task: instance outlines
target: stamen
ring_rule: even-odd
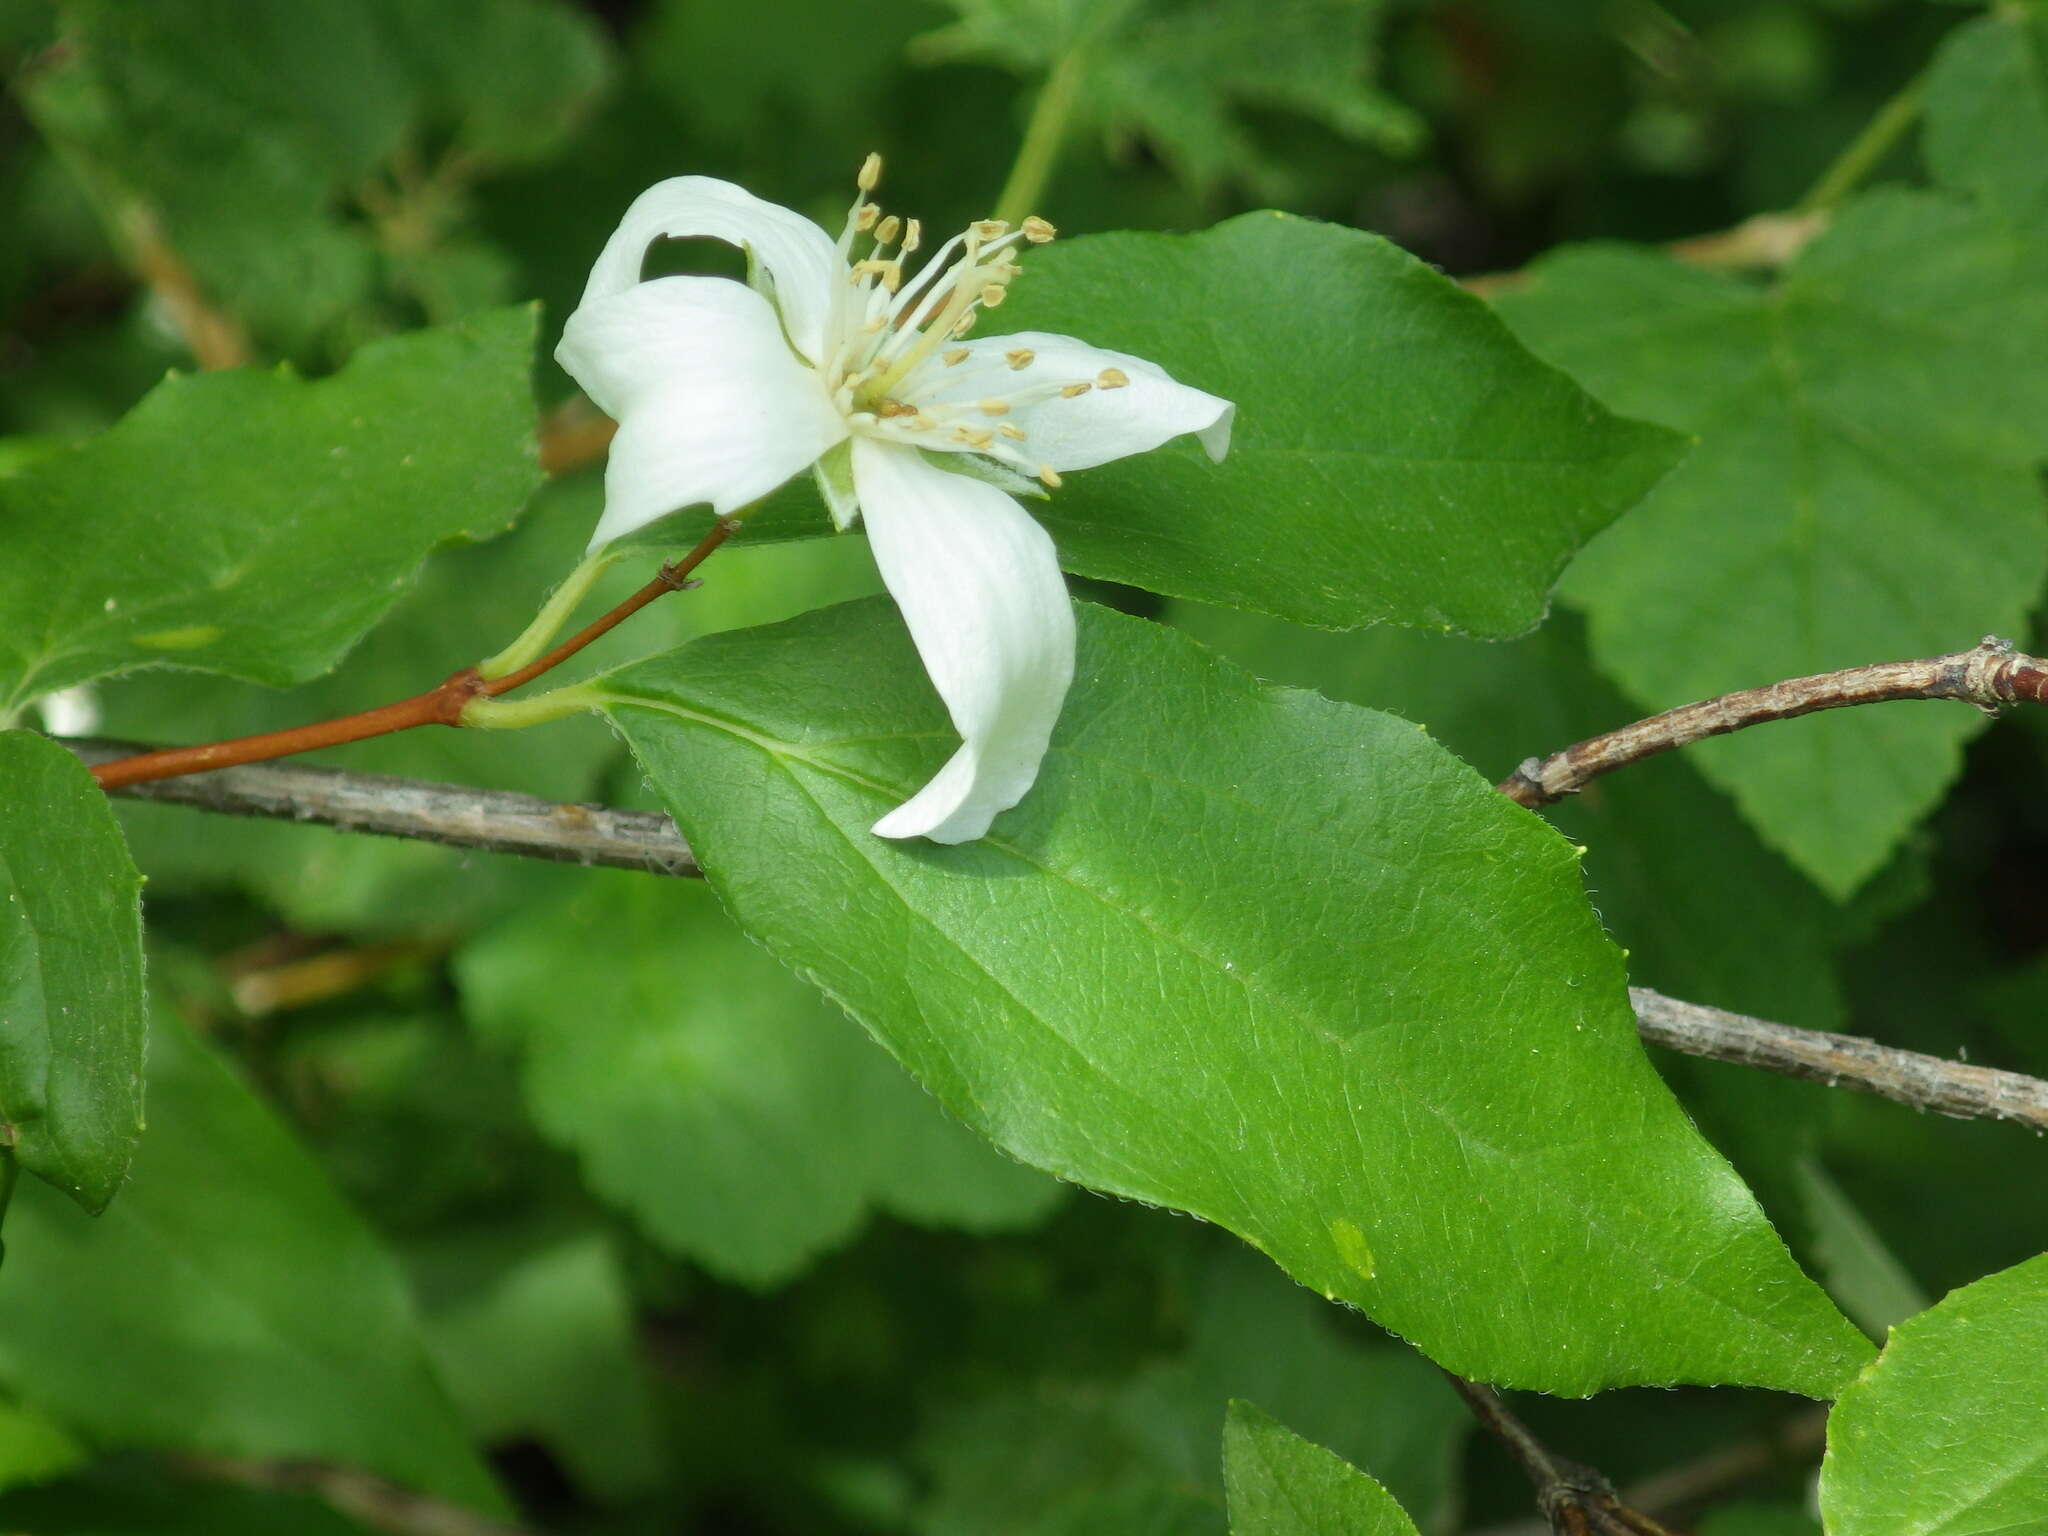
[[[1056,228],[1046,220],[1036,215],[1025,217],[1021,225],[1021,232],[1026,240],[1034,244],[1044,244],[1054,239],[1057,233]]]
[[[971,228],[982,240],[993,240],[1009,231],[1010,226],[1006,221],[995,219],[988,219],[974,223]]]
[[[879,153],[871,152],[866,157],[857,176],[857,185],[862,192],[872,191],[880,180],[884,161]]]
[[[1067,385],[1060,388],[1059,393],[1062,398],[1076,398],[1090,391],[1095,386],[1090,382],[1085,381]]]
[[[907,220],[906,230],[902,245],[902,253],[907,256],[917,251],[921,244],[921,221],[915,218]]]
[[[1006,296],[1006,289],[999,283],[990,282],[980,289],[979,302],[986,308],[998,308]]]
[[[951,328],[951,335],[955,338],[964,337],[972,329],[977,317],[976,311],[968,310],[960,315]]]
[[[1109,390],[1128,386],[1131,382],[1128,376],[1120,369],[1111,367],[1103,369],[1097,376],[1096,382],[1102,389]]]
[[[876,415],[881,418],[891,418],[916,413],[917,408],[894,398],[888,398],[880,402],[876,409]]]
[[[1022,430],[1009,423],[1002,423],[996,429],[999,435],[1014,441],[1026,441],[1027,434]]]
[[[949,367],[956,366],[967,359],[971,354],[970,350],[964,347],[949,350],[943,354],[943,365]]]
[[[1036,477],[1050,489],[1059,489],[1063,482],[1061,476],[1048,465],[1039,465]]]
[[[877,204],[863,202],[858,209],[855,218],[855,230],[864,233],[874,228],[882,213]]]
[[[890,215],[881,219],[875,233],[878,246],[886,246],[894,244],[902,229],[902,221],[898,216]]]
[[[1035,357],[1035,352],[1028,348],[1018,348],[1007,351],[1004,355],[1009,367],[1013,370],[1021,370],[1030,365]]]
[[[979,402],[977,408],[982,414],[993,417],[1008,414],[1011,408],[1009,402],[1001,399],[987,399]]]
[[[974,448],[986,448],[993,442],[994,433],[987,429],[977,429],[962,425],[955,428],[951,435],[952,440]]]

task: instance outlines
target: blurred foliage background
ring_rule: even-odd
[[[970,1139],[847,1022],[731,928],[702,888],[139,806],[123,811],[148,887],[159,997],[148,1134],[130,1187],[96,1225],[41,1188],[17,1196],[0,1308],[0,1528],[53,1532],[348,1532],[406,1515],[265,1459],[309,1441],[505,1519],[563,1532],[1216,1533],[1225,1527],[1217,1449],[1226,1399],[1242,1395],[1385,1481],[1427,1531],[1527,1519],[1526,1489],[1416,1355],[1195,1222],[1069,1192]],[[1678,240],[1792,206],[1971,10],[1924,0],[747,0],[1,0],[0,472],[109,425],[169,368],[279,362],[319,375],[375,336],[532,296],[550,340],[626,202],[663,175],[711,173],[835,223],[863,153],[887,154],[892,197],[942,227],[990,210],[1023,144],[1056,151],[1039,209],[1066,232],[1195,226],[1268,205],[1379,231],[1456,275],[1505,271],[1568,239]],[[1836,904],[1768,848],[1687,762],[1649,763],[1561,815],[1640,980],[1695,1000],[2044,1072],[2043,727],[2015,718],[1976,742],[1959,793],[1859,897]],[[2048,1181],[1981,1177],[2014,1135],[1731,1069],[1659,1060],[1697,1118],[1752,1182],[1797,1252],[1872,1331],[2039,1247]],[[583,545],[602,494],[567,381],[544,363],[535,384],[563,470],[514,534],[438,556],[418,591],[331,679],[286,698],[180,673],[128,679],[86,701],[101,732],[166,742],[268,728],[409,693],[514,631]],[[1101,590],[1275,677],[1418,718],[1490,775],[1636,713],[1592,668],[1571,614],[1505,647],[1384,631],[1342,637]],[[1523,1405],[1547,1436],[1717,1535],[1802,1530],[1820,1422],[1810,1406],[1760,1393],[1694,1391]],[[348,767],[644,805],[619,746],[584,719],[518,741],[424,732],[351,748]],[[701,593],[652,611],[603,660],[875,590],[856,540],[733,551]],[[1061,144],[1031,136],[1050,92],[1072,108]],[[1910,137],[1881,169],[1915,175]]]

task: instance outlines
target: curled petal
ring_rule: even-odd
[[[1004,419],[1026,434],[1017,451],[1056,471],[1079,470],[1154,449],[1177,435],[1195,434],[1213,462],[1227,454],[1235,406],[1231,402],[1179,383],[1154,363],[1052,333],[1022,332],[965,342],[968,357],[952,367],[927,368],[910,392],[921,403],[967,403],[983,396],[1024,397]],[[1087,383],[1091,388],[1070,397],[1057,393],[1059,387]],[[1032,355],[1023,369],[1012,369],[1007,360],[1026,351]],[[1103,377],[1125,381],[1104,389]]]
[[[994,816],[1019,802],[1034,781],[1073,674],[1075,631],[1072,610],[1050,537],[1010,497],[986,483],[935,468],[909,447],[857,437],[853,441],[853,473],[868,534],[881,576],[902,612],[920,656],[964,743],[925,787],[874,825],[875,834],[896,839],[921,835],[942,843],[967,842],[983,835]]]
[[[816,374],[790,352],[769,302],[748,288],[724,279],[671,276],[586,302],[570,317],[555,357],[601,408],[619,422],[606,472],[606,505],[592,547],[607,542],[679,508],[707,502],[722,516],[757,501],[843,438],[846,430]]]
[[[633,202],[592,269],[581,303],[622,292],[638,283],[649,246],[658,238],[709,237],[750,251],[772,289],[772,297],[791,342],[810,362],[820,361],[833,293],[846,282],[846,267],[832,238],[809,219],[716,178],[686,175],[656,183]]]

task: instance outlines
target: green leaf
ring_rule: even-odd
[[[1931,169],[1944,184],[1972,193],[2016,225],[2048,226],[2048,14],[2008,7],[1960,28],[1945,41],[1931,70],[1927,86],[1923,151]]]
[[[948,0],[962,19],[916,40],[913,55],[931,61],[987,61],[1029,76],[1062,64],[1071,71],[1072,115],[1115,141],[1143,140],[1194,190],[1211,194],[1228,181],[1241,180],[1271,199],[1285,200],[1299,185],[1284,163],[1263,149],[1248,122],[1251,111],[1277,109],[1314,120],[1346,138],[1398,154],[1415,149],[1424,132],[1417,116],[1369,84],[1376,70],[1375,39],[1385,8],[1382,0],[1293,0],[1280,8],[1255,0],[1077,3],[1073,0]]]
[[[1639,509],[1584,552],[1563,593],[1589,613],[1595,659],[1648,711],[1725,691],[1858,664],[1965,649],[1984,633],[2019,629],[2048,569],[2036,462],[2048,448],[2048,381],[2031,340],[2048,321],[2047,247],[1946,196],[1888,191],[1851,204],[1772,289],[1679,266],[1662,255],[1607,246],[1566,251],[1537,263],[1528,286],[1501,299],[1502,313],[1536,349],[1586,381],[1610,406],[1699,433],[1702,445]],[[1983,718],[1966,709],[1914,704],[1846,710],[1696,746],[1689,753],[1771,843],[1839,899],[1863,884],[1946,789]]]
[[[1174,1269],[1166,1311],[1189,1313],[1186,1347],[1122,1377],[1076,1374],[1065,1350],[1047,1340],[1043,1373],[972,1398],[933,1404],[916,1450],[931,1487],[912,1524],[921,1536],[974,1536],[998,1528],[1008,1536],[1073,1536],[1082,1532],[1158,1529],[1179,1536],[1224,1531],[1226,1491],[1217,1449],[1232,1398],[1250,1395],[1270,1403],[1356,1465],[1371,1468],[1425,1525],[1452,1510],[1458,1446],[1473,1421],[1434,1367],[1411,1349],[1383,1338],[1360,1341],[1354,1324],[1243,1246],[1217,1247],[1210,1232],[1183,1233],[1186,1256]],[[1068,1337],[1090,1331],[1069,1307],[1054,1325]],[[1111,1259],[1127,1277],[1132,1255],[1119,1248]]]
[[[462,185],[481,168],[534,159],[556,146],[602,84],[608,67],[603,32],[595,21],[560,0],[299,0],[285,8],[264,0],[191,0],[139,7],[120,0],[80,0],[64,7],[64,40],[24,82],[24,97],[38,123],[93,191],[122,244],[154,247],[151,263],[189,268],[185,280],[261,336],[295,352],[378,323],[362,312],[378,286],[380,257],[392,261],[401,284],[463,216]],[[421,150],[446,150],[438,165],[422,165]]]
[[[170,1014],[159,1009],[151,1031],[149,1085],[153,1120],[121,1199],[92,1219],[34,1184],[19,1190],[9,1215],[8,1302],[0,1311],[0,1375],[21,1400],[106,1446],[192,1450],[264,1458],[310,1458],[361,1467],[413,1488],[496,1514],[505,1506],[427,1363],[409,1299],[395,1263],[311,1160],[245,1087]]]
[[[72,1435],[55,1423],[12,1402],[0,1401],[0,1491],[49,1481],[74,1471],[89,1460],[88,1454]]]
[[[1048,1212],[1059,1186],[1001,1159],[956,1123],[829,1006],[725,921],[709,892],[694,883],[594,872],[569,898],[499,927],[464,949],[457,966],[471,1015],[486,1037],[518,1047],[527,1097],[543,1133],[579,1152],[589,1182],[604,1197],[632,1212],[658,1242],[728,1278],[760,1286],[785,1281],[858,1230],[871,1206],[981,1231],[1028,1225]]]
[[[1229,1492],[1232,1536],[1403,1536],[1417,1527],[1384,1488],[1331,1452],[1299,1437],[1248,1402],[1233,1400],[1224,1439],[1225,1474]]]
[[[1237,403],[1231,454],[1217,466],[1190,442],[1081,473],[1033,511],[1054,535],[1070,571],[1339,629],[1385,620],[1496,637],[1523,632],[1543,618],[1551,585],[1582,544],[1645,493],[1676,462],[1684,443],[1670,432],[1609,416],[1570,380],[1530,358],[1478,300],[1380,237],[1276,213],[1254,213],[1196,235],[1121,233],[1077,239],[1037,251],[1000,317],[1005,328],[1053,331],[1157,361],[1177,378]]]
[[[1879,1360],[1842,1394],[1831,1414],[1818,1496],[1828,1536],[1981,1536],[2048,1530],[2048,1375],[2040,1367],[2048,1355],[2048,1256],[2041,1256],[1955,1291],[1929,1311],[1895,1329]]]
[[[549,1445],[583,1486],[600,1499],[616,1500],[649,1490],[659,1479],[650,1383],[637,1347],[630,1299],[608,1241],[594,1232],[534,1241],[532,1234],[494,1230],[442,1232],[411,1254],[411,1270],[421,1296],[429,1352],[476,1439],[489,1444],[528,1436]]]
[[[1584,879],[1604,926],[1625,948],[1631,981],[1696,1001],[1817,1029],[1840,1029],[1845,1011],[1834,955],[1855,936],[1846,915],[1756,836],[1726,798],[1706,783],[1683,754],[1671,754],[1603,780],[1596,791],[1544,809],[1542,816],[1587,850]],[[1624,723],[1637,713],[1590,663],[1577,615],[1559,614],[1530,635],[1507,645],[1386,627],[1351,636],[1312,631],[1256,615],[1178,605],[1176,623],[1260,676],[1415,719],[1494,782],[1519,763]],[[1817,1086],[1659,1051],[1652,1057],[1715,1147],[1730,1157],[1797,1249],[1809,1203],[1798,1164],[1816,1145],[1830,1097]]]
[[[618,724],[742,926],[845,1005],[961,1117],[1017,1157],[1091,1187],[1192,1212],[1244,1236],[1317,1292],[1353,1303],[1463,1375],[1571,1394],[1626,1382],[1737,1381],[1826,1395],[1867,1355],[1867,1345],[1794,1267],[1738,1180],[1692,1131],[1640,1053],[1617,953],[1585,904],[1574,850],[1404,721],[1257,684],[1167,630],[1084,609],[1080,673],[1037,788],[986,840],[957,847],[878,841],[866,829],[931,774],[955,743],[893,611],[877,602],[703,642],[610,675],[603,685]]]
[[[535,314],[521,306],[367,347],[337,377],[309,384],[280,373],[237,371],[167,379],[117,426],[73,452],[40,460],[0,484],[0,521],[7,525],[9,558],[0,569],[0,721],[37,696],[97,677],[157,664],[192,668],[279,687],[304,682],[326,671],[404,592],[423,558],[439,544],[503,530],[538,484],[528,380]]]
[[[32,732],[0,731],[0,784],[5,786],[4,812],[0,812],[0,1119],[12,1157],[93,1212],[104,1208],[120,1186],[142,1129],[142,1075],[145,1031],[140,909],[140,880],[104,794],[71,752]]]
[[[1821,1525],[1802,1506],[1739,1502],[1720,1506],[1703,1517],[1697,1529],[1697,1536],[1822,1536]]]
[[[372,1528],[349,1519],[316,1494],[279,1492],[207,1483],[131,1457],[106,1460],[70,1479],[44,1487],[17,1490],[0,1498],[0,1524],[10,1531],[35,1532],[42,1536],[371,1536]]]

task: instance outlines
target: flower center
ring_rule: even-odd
[[[1055,486],[1060,477],[1026,453],[1027,432],[1003,419],[1018,407],[1128,384],[1128,378],[1112,367],[1092,379],[1051,382],[1031,376],[1035,353],[1018,347],[999,355],[976,353],[953,344],[970,331],[980,310],[998,306],[1021,269],[1012,257],[1020,243],[1045,244],[1057,234],[1051,223],[1033,215],[1013,230],[1003,220],[979,220],[943,244],[906,280],[904,262],[922,246],[921,222],[886,213],[868,197],[880,181],[881,157],[870,153],[857,176],[858,191],[837,246],[849,265],[848,282],[835,292],[824,374],[834,402],[856,430],[938,450],[987,454]],[[986,384],[969,399],[917,402],[920,395],[962,396],[969,379]]]

